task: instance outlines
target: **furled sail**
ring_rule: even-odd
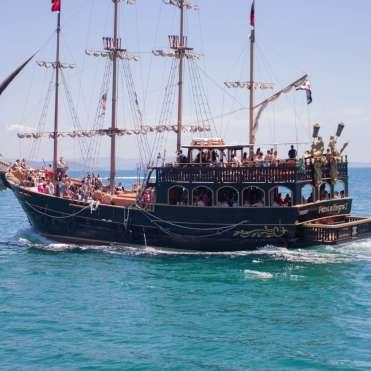
[[[306,74],[283,89],[279,91],[267,99],[255,106],[254,109],[260,108],[259,109],[255,119],[254,126],[254,132],[256,133],[257,130],[259,125],[259,121],[261,116],[263,112],[269,104],[278,99],[282,94],[286,94],[288,93],[295,88],[296,88],[302,85],[307,80],[308,76],[307,74]]]
[[[139,128],[135,129],[116,129],[113,134],[112,129],[84,130],[77,130],[70,132],[57,132],[57,138],[90,138],[96,136],[111,136],[114,134],[119,136],[144,135],[151,133],[155,133],[172,132],[177,133],[177,125],[173,124],[174,125],[159,125],[153,126],[147,125],[143,125]],[[17,135],[19,139],[37,139],[44,138],[55,139],[55,132],[19,132]],[[211,128],[210,125],[182,125],[182,132],[199,133],[210,132]]]
[[[0,95],[2,94],[9,85],[17,76],[26,66],[32,59],[35,56],[33,55],[28,59],[20,66],[10,75],[0,84]]]

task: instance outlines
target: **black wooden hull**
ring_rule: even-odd
[[[272,208],[268,209],[187,207],[156,205],[155,209],[150,211],[139,207],[124,208],[107,205],[100,205],[96,208],[92,205],[37,193],[12,184],[10,186],[28,217],[30,223],[37,232],[49,238],[57,241],[87,244],[109,244],[113,243],[133,245],[162,247],[174,249],[205,251],[230,251],[251,250],[268,245],[291,247],[314,245],[318,241],[300,237],[301,228],[298,222],[306,216],[310,217],[314,216],[313,205],[304,210],[299,208]],[[317,209],[332,212],[350,212],[351,200],[347,199],[335,204],[321,205]]]
[[[29,222],[37,232],[54,240],[66,242],[93,244],[105,244],[114,243],[156,246],[176,249],[206,251],[230,251],[255,249],[269,244],[281,246],[288,246],[290,242],[294,242],[296,226],[287,224],[259,224],[251,223],[251,215],[247,218],[242,218],[243,209],[233,209],[181,208],[160,206],[153,212],[139,208],[124,208],[105,205],[101,205],[94,211],[84,203],[43,195],[12,185],[12,189],[28,217]],[[226,212],[230,214],[226,218]]]

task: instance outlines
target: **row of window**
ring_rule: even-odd
[[[221,207],[263,207],[267,206],[274,207],[288,207],[293,205],[293,196],[292,192],[289,188],[281,186],[273,187],[268,193],[267,198],[264,190],[255,186],[251,186],[244,189],[241,193],[233,187],[229,186],[222,187],[215,192],[207,186],[200,186],[194,189],[191,194],[185,187],[179,186],[172,186],[168,192],[168,203],[171,205],[190,205],[204,207],[216,206]],[[341,198],[345,197],[345,188],[344,183],[339,181],[337,185],[332,189],[329,183],[325,183],[320,187],[320,191],[317,200],[324,200],[334,198]],[[301,194],[301,202],[302,204],[316,201],[315,194],[315,190],[313,186],[308,184],[302,187]]]

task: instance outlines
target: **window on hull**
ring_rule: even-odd
[[[181,186],[175,186],[169,189],[168,202],[171,205],[188,205],[189,203],[189,193],[187,189]]]
[[[220,207],[239,207],[239,198],[238,193],[235,188],[229,187],[223,187],[218,190],[217,195],[217,206]]]
[[[345,183],[343,181],[337,180],[334,186],[334,193],[333,198],[336,199],[348,197],[347,196],[345,187]]]
[[[243,207],[264,207],[265,205],[265,195],[264,191],[259,188],[255,187],[249,187],[243,191]]]
[[[209,207],[213,205],[213,194],[212,190],[206,187],[198,187],[193,190],[193,205],[196,206],[205,207]]]
[[[312,184],[307,184],[301,188],[301,202],[302,204],[311,203],[315,201],[315,189]]]
[[[292,192],[289,188],[282,186],[277,186],[279,187],[274,187],[270,192],[270,206],[273,207],[291,207],[293,204],[293,196]]]
[[[331,194],[331,185],[328,183],[326,182],[321,184],[319,194],[319,199],[322,200],[327,200],[331,199],[332,195]]]

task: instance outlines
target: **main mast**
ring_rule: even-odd
[[[249,151],[253,151],[255,143],[254,122],[254,94],[255,90],[254,73],[254,64],[255,58],[254,54],[255,50],[255,0],[254,0],[252,4],[250,19],[251,32],[250,37],[250,75],[249,88],[250,92],[249,97],[249,142],[251,146]]]
[[[54,178],[57,174],[58,158],[58,142],[59,120],[59,96],[60,74],[60,70],[61,66],[60,59],[60,44],[61,22],[61,11],[59,9],[57,19],[57,35],[56,54],[55,71],[56,71],[55,94],[54,122],[54,132],[53,139],[54,137],[53,154],[53,164]]]
[[[112,105],[111,128],[111,145],[110,168],[110,189],[113,194],[115,186],[116,166],[116,142],[117,120],[117,63],[119,46],[118,31],[118,18],[119,4],[121,0],[112,0],[114,3],[114,24],[113,45],[111,57],[113,66],[112,75]]]

